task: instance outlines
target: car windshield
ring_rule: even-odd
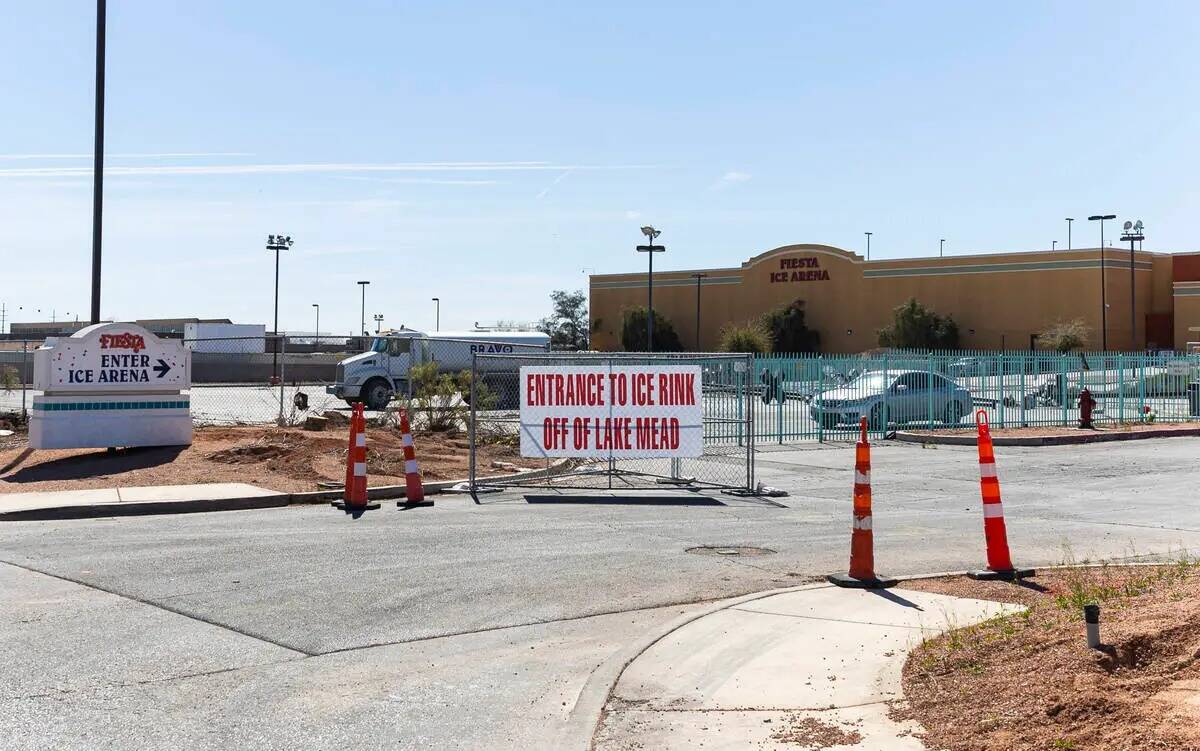
[[[895,377],[881,372],[869,372],[861,375],[850,383],[849,387],[859,390],[872,391],[879,391],[885,389],[887,385]]]

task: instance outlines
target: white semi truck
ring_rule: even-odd
[[[518,354],[537,354],[550,352],[550,336],[540,332],[497,332],[489,331],[439,332],[433,335],[410,329],[402,329],[381,334],[373,339],[370,351],[354,355],[339,362],[334,385],[326,386],[326,392],[350,403],[363,402],[367,409],[382,410],[397,393],[406,394],[409,390],[409,372],[414,365],[437,362],[439,372],[458,372],[471,369],[474,353]],[[499,398],[499,408],[513,408],[519,397],[516,377],[501,378],[494,371],[504,369],[507,376],[512,373],[515,363],[501,360],[482,360],[480,364],[482,379]]]

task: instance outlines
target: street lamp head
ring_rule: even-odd
[[[1109,214],[1105,215],[1093,215],[1088,217],[1088,221],[1105,220],[1110,220],[1115,218],[1115,214]]]
[[[370,281],[358,281],[357,284],[362,285],[369,285],[370,283]]]
[[[652,241],[662,233],[660,231],[655,229],[653,226],[648,225],[641,227],[641,232]]]
[[[430,299],[432,300],[430,301],[440,302],[440,298],[436,297],[434,297]]]

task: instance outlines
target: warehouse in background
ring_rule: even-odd
[[[669,320],[686,346],[699,340],[701,351],[716,350],[723,326],[749,322],[775,307],[803,300],[808,327],[820,333],[820,350],[832,353],[862,352],[879,346],[878,331],[891,323],[893,309],[912,298],[939,314],[952,316],[959,326],[962,349],[1027,349],[1036,346],[1035,335],[1057,321],[1082,319],[1093,334],[1090,346],[1100,348],[1103,319],[1107,319],[1107,341],[1109,350],[1184,349],[1200,337],[1200,253],[1170,254],[1105,247],[1103,254],[1104,291],[1101,286],[1102,253],[1100,248],[867,261],[857,253],[822,244],[796,244],[768,250],[735,267],[654,272],[654,312]],[[647,276],[645,272],[590,276],[592,348],[604,351],[620,350],[623,311],[647,303]]]

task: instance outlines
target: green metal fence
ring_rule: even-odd
[[[1200,355],[1173,353],[1070,353],[970,351],[930,352],[894,350],[855,356],[780,355],[759,356],[754,363],[755,438],[761,442],[786,442],[802,440],[846,440],[856,431],[861,417],[868,417],[871,431],[878,436],[897,429],[974,428],[974,411],[984,408],[993,427],[1069,426],[1078,424],[1080,392],[1086,387],[1096,401],[1094,420],[1098,423],[1176,422],[1200,418]]]

